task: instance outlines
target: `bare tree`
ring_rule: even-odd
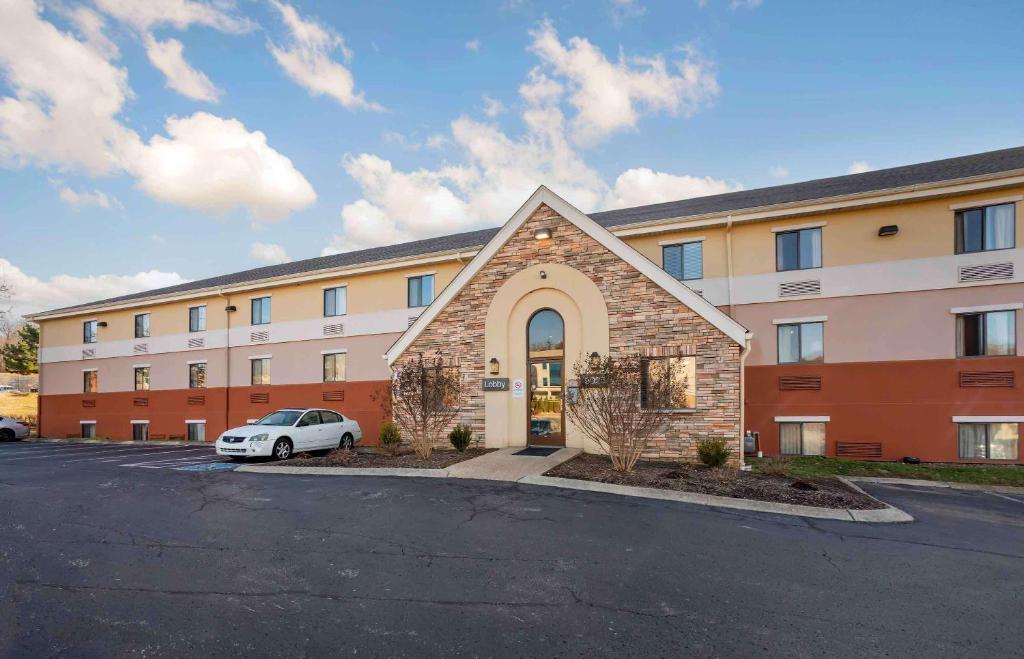
[[[630,473],[644,452],[650,439],[662,429],[671,417],[673,408],[686,407],[687,379],[678,359],[647,360],[638,355],[628,355],[623,357],[581,358],[574,363],[573,370],[578,387],[567,396],[566,410],[570,418],[585,435],[595,441],[609,456],[615,470]]]
[[[391,395],[390,411],[394,420],[408,438],[418,456],[422,459],[429,459],[434,445],[443,438],[448,427],[459,413],[466,392],[459,366],[452,364],[445,364],[443,358],[426,359],[420,354],[393,368],[390,385]]]
[[[11,343],[20,326],[13,312],[13,305],[14,289],[4,272],[0,269],[0,347],[5,346]],[[4,351],[0,349],[0,371],[6,370],[6,362]]]

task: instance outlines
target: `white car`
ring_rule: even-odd
[[[0,417],[0,441],[6,441],[19,440],[27,437],[30,431],[28,427],[17,421],[9,417]]]
[[[331,410],[307,408],[288,408],[271,413],[253,424],[227,430],[216,440],[216,454],[235,458],[268,457],[284,460],[296,453],[339,448],[352,448],[363,436],[358,422]]]
[[[13,392],[16,390],[14,386],[8,385],[0,385],[0,393]]]

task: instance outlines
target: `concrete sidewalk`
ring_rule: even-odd
[[[491,452],[479,457],[452,465],[448,469],[448,476],[454,478],[508,481],[518,481],[529,476],[539,476],[578,455],[581,451],[575,448],[562,448],[547,456],[514,455],[526,447],[515,447]]]

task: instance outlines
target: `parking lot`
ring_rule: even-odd
[[[909,525],[873,525],[820,521],[504,483],[439,479],[265,475],[233,472],[206,447],[16,444],[0,444],[0,656],[291,656],[337,654],[404,656],[576,656],[787,655],[1007,656],[1019,653],[1018,626],[1024,598],[1024,497],[996,493],[876,486],[870,490],[920,520]]]

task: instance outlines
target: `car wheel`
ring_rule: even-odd
[[[272,453],[274,458],[278,460],[285,460],[291,457],[293,448],[291,442],[286,439],[280,439],[275,442]]]
[[[15,433],[10,428],[4,428],[0,430],[0,441],[13,441],[15,438]]]
[[[342,437],[340,443],[340,448],[351,450],[354,448],[354,440],[353,436],[349,433],[345,433]]]

